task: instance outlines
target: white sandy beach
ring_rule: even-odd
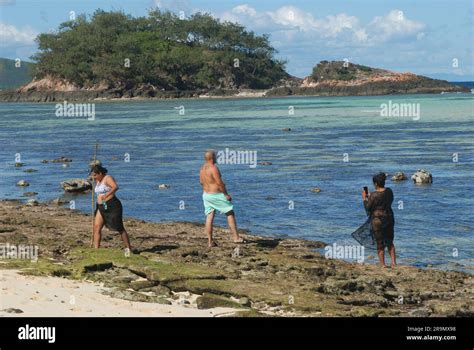
[[[0,270],[0,317],[81,317],[85,316],[92,317],[102,316],[111,317],[214,317],[232,314],[233,309],[225,308],[217,308],[206,310],[198,310],[193,302],[194,296],[189,296],[190,305],[180,305],[177,301],[173,301],[173,305],[165,305],[150,303],[135,302],[112,298],[100,293],[104,288],[100,284],[84,281],[78,281],[55,277],[47,277],[25,276],[14,270]],[[10,309],[20,309],[23,313],[6,312]]]

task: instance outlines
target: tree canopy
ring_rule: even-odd
[[[288,76],[284,69],[286,62],[275,58],[276,51],[270,44],[268,35],[257,35],[237,23],[223,22],[205,13],[197,13],[185,19],[180,19],[175,13],[156,9],[150,11],[147,16],[133,17],[120,11],[107,12],[102,10],[97,10],[90,16],[80,15],[73,21],[63,22],[55,33],[42,33],[36,38],[40,51],[31,58],[36,62],[36,77],[40,78],[49,75],[69,81],[81,87],[86,87],[104,83],[111,87],[119,87],[133,88],[146,83],[167,90],[183,90],[225,88],[267,88],[272,86],[279,80]]]

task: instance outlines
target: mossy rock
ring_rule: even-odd
[[[209,293],[205,293],[201,296],[196,299],[198,309],[209,309],[219,307],[235,308],[237,309],[244,308],[244,306],[228,298],[222,296]]]
[[[248,310],[243,310],[235,312],[233,315],[223,317],[248,317],[252,318],[263,317],[275,317],[277,316],[266,314],[264,313],[254,309],[250,309]]]
[[[154,286],[156,284],[153,282],[145,279],[143,280],[139,280],[131,281],[130,283],[130,287],[134,290],[136,291],[141,290],[146,288],[150,288]]]
[[[104,292],[104,294],[114,298],[126,300],[136,302],[141,302],[154,303],[166,305],[172,305],[171,301],[170,301],[165,298],[161,296],[151,296],[140,293],[135,291],[120,289],[112,289]]]
[[[162,261],[150,260],[141,255],[134,255],[126,256],[120,249],[90,249],[80,248],[72,251],[70,255],[76,270],[84,272],[92,266],[111,263],[115,267],[127,269],[132,272],[151,281],[162,284],[167,282],[188,279],[215,279],[224,278],[219,270],[197,264],[185,263],[187,264],[168,261]]]
[[[20,274],[26,275],[39,276],[71,277],[72,273],[71,269],[67,266],[53,263],[49,260],[43,259],[39,259],[35,261],[28,260],[24,259],[15,259],[9,260],[0,266],[3,268],[16,269],[20,270]]]

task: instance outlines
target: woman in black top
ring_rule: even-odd
[[[384,249],[387,248],[391,258],[391,263],[392,267],[396,265],[396,257],[395,248],[393,243],[394,235],[394,215],[391,206],[394,198],[392,190],[389,188],[385,188],[386,175],[383,173],[379,173],[373,177],[373,181],[375,188],[375,192],[370,193],[367,198],[365,191],[362,194],[364,205],[368,214],[371,219],[372,228],[375,240],[376,240],[379,259],[382,266],[385,266]]]

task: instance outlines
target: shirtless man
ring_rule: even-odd
[[[224,214],[226,214],[229,227],[233,236],[234,243],[242,243],[245,241],[238,235],[235,217],[233,210],[232,198],[227,192],[225,185],[222,180],[220,172],[216,164],[216,155],[214,151],[207,151],[205,154],[205,162],[201,168],[200,173],[200,182],[203,188],[203,200],[205,209],[206,221],[205,230],[207,234],[209,247],[215,247],[217,245],[213,239],[213,222],[216,210]]]

